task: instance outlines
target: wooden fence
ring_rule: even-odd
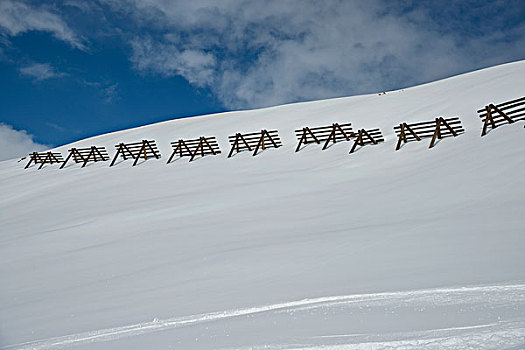
[[[331,143],[345,141],[354,141],[349,153],[354,153],[358,146],[362,147],[369,144],[377,144],[385,141],[380,129],[361,129],[353,131],[351,123],[333,123],[332,125],[316,127],[304,127],[294,131],[298,142],[295,152],[299,151],[303,145],[314,143],[321,145],[324,151]],[[420,141],[424,138],[431,138],[429,148],[433,148],[437,140],[451,136],[455,137],[464,132],[459,117],[444,118],[439,117],[434,120],[409,124],[405,122],[393,127],[398,139],[396,146],[396,151],[400,149],[402,144],[413,141]],[[59,169],[63,169],[71,159],[76,163],[82,163],[82,169],[90,162],[109,161],[109,154],[104,147],[91,146],[87,148],[71,148],[66,159],[58,152],[34,152],[29,155],[29,161],[26,165],[25,170],[33,164],[40,164],[39,170],[46,164],[63,163]],[[525,120],[525,97],[497,104],[490,103],[476,112],[483,123],[482,136],[486,135],[489,127],[493,129],[505,124],[511,124],[520,120]],[[280,148],[282,144],[277,130],[263,130],[245,134],[237,133],[228,137],[231,147],[228,155],[229,159],[233,154],[247,150],[253,152],[253,156],[257,155],[259,151],[269,148]],[[182,139],[171,143],[173,151],[167,162],[169,164],[175,156],[188,157],[190,162],[198,156],[203,157],[207,155],[219,155],[221,151],[216,138],[203,136],[199,138],[186,140]],[[127,143],[122,143],[115,145],[116,153],[110,165],[113,166],[119,156],[125,160],[134,159],[133,166],[137,165],[139,159],[161,158],[160,153],[154,140],[142,140],[141,142]]]
[[[37,169],[41,169],[45,164],[50,164],[61,163],[64,161],[60,152],[53,152],[47,151],[49,152],[34,152],[30,154],[29,155],[30,159],[24,169],[27,169],[32,163],[39,164],[40,164],[39,168]]]
[[[246,150],[250,151],[254,150],[253,156],[257,155],[259,149],[263,150],[267,148],[278,148],[282,146],[281,140],[278,135],[278,131],[276,130],[266,131],[268,130],[264,129],[259,132],[249,133],[246,134],[236,133],[236,135],[229,136],[229,140],[231,147],[228,157],[229,159],[235,150],[236,153]]]
[[[507,123],[511,124],[519,120],[525,120],[525,96],[517,99],[498,104],[499,105],[490,104],[477,111],[483,122],[483,127],[481,135],[482,136],[486,135],[489,124],[492,129]]]
[[[368,144],[376,144],[384,142],[383,134],[382,136],[380,129],[371,129],[367,130],[363,129],[359,129],[356,134],[354,131],[353,135],[355,139],[354,143],[349,153],[353,153],[358,145],[362,147]]]
[[[396,151],[400,149],[402,142],[406,143],[414,140],[421,141],[422,138],[427,138],[432,137],[429,147],[430,148],[434,147],[436,139],[441,139],[448,136],[453,136],[455,137],[464,132],[459,117],[446,118],[438,117],[434,121],[430,121],[411,124],[403,123],[393,128],[398,136],[398,140],[396,148]]]
[[[69,154],[64,162],[60,168],[61,169],[65,167],[68,162],[72,157],[76,164],[83,163],[82,168],[86,166],[88,162],[92,162],[107,161],[109,160],[109,156],[105,148],[106,147],[100,147],[92,146],[88,148],[72,148],[69,150]]]
[[[294,131],[299,142],[295,152],[299,151],[302,144],[306,144],[315,143],[319,144],[324,143],[322,150],[326,149],[331,140],[334,143],[341,141],[350,141],[350,137],[352,136],[352,130],[351,123],[342,124],[334,123],[330,126],[312,127],[314,128],[306,127]]]
[[[160,158],[160,153],[158,149],[154,140],[142,140],[141,142],[129,143],[121,143],[115,146],[117,152],[114,157],[110,167],[114,165],[119,155],[125,160],[129,158],[134,160],[133,167],[137,164],[139,159]]]
[[[204,137],[204,136],[197,139],[185,140],[181,139],[176,142],[171,142],[171,144],[173,151],[167,163],[168,165],[177,154],[181,157],[190,157],[190,162],[199,154],[202,158],[206,155],[216,155],[221,153],[220,149],[215,137]]]

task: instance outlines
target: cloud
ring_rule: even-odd
[[[129,33],[130,59],[135,69],[145,74],[156,74],[166,77],[181,76],[197,88],[209,88],[229,108],[258,107],[296,101],[331,97],[386,90],[426,82],[470,70],[525,57],[525,34],[520,3],[511,1],[504,6],[497,2],[473,1],[468,4],[458,1],[440,7],[433,4],[374,0],[363,2],[328,0],[324,1],[304,0],[235,1],[231,0],[213,1],[112,0],[105,3],[116,14],[127,20],[123,32]],[[482,26],[486,13],[498,13],[488,30]],[[513,22],[503,20],[513,17]]]
[[[119,98],[118,91],[118,83],[114,83],[102,89],[102,93],[104,102],[107,103],[111,103],[118,99]]]
[[[58,131],[63,132],[67,131],[67,129],[61,126],[54,123],[48,122],[46,122],[45,125],[50,127]]]
[[[51,147],[49,146],[40,144],[35,142],[32,135],[23,130],[16,130],[11,126],[0,122],[0,161],[26,156],[31,152],[36,151],[42,151]]]
[[[213,83],[216,64],[214,56],[210,54],[197,50],[191,49],[179,50],[175,44],[169,43],[157,42],[147,37],[145,38],[138,38],[130,42],[132,47],[133,53],[130,60],[134,63],[135,68],[141,71],[158,73],[168,77],[178,75],[183,77],[195,86],[202,87]],[[155,50],[160,54],[156,55],[152,54]]]
[[[0,0],[0,44],[13,36],[30,31],[44,31],[78,49],[86,50],[87,38],[101,49],[122,40],[129,45],[128,56],[134,70],[144,75],[156,75],[166,78],[181,76],[196,88],[209,90],[227,108],[252,108],[305,100],[310,100],[388,90],[418,84],[493,65],[525,58],[525,8],[521,0],[495,1],[475,0],[467,1],[453,0],[444,5],[438,2],[421,2],[401,0],[370,0],[366,2],[337,0],[245,0],[189,0],[96,0],[90,1],[68,0],[47,5],[38,5],[22,0]],[[39,81],[65,75],[46,63],[21,68],[20,72]],[[97,86],[104,101],[110,103],[118,98],[119,86],[111,82],[104,82]],[[498,14],[490,17],[490,26],[486,25],[487,14]],[[0,51],[0,60],[8,54]]]
[[[37,82],[49,79],[63,77],[68,75],[62,72],[58,72],[48,63],[35,63],[21,68],[19,70],[22,75],[32,78]]]
[[[80,80],[81,84],[89,87],[98,89],[98,92],[102,100],[106,103],[111,103],[120,99],[119,92],[119,83],[117,82],[113,83],[113,82],[107,80],[99,81],[94,81]]]
[[[53,8],[42,6],[38,7],[29,5],[26,2],[13,0],[2,0],[0,3],[0,35],[5,37],[14,36],[31,31],[38,31],[49,32],[56,38],[67,43],[73,47],[82,50],[86,50],[84,40],[78,36],[54,10]]]

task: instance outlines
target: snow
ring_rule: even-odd
[[[525,60],[384,94],[349,97],[175,120],[94,137],[55,149],[65,154],[69,147],[105,146],[113,156],[116,143],[155,139],[163,158],[144,161],[134,168],[128,160],[109,168],[109,162],[92,164],[83,169],[73,163],[60,171],[57,166],[23,169],[25,164],[11,159],[0,164],[0,349],[136,349],[153,348],[200,349],[517,349],[525,347],[525,300],[524,175],[525,163],[523,122],[502,126],[481,138],[481,123],[475,111],[489,103],[498,103],[524,96]],[[381,145],[368,145],[349,156],[350,143],[340,142],[324,151],[312,144],[295,154],[295,128],[328,125],[334,122],[352,122],[354,129],[380,127],[387,141]],[[459,116],[466,132],[455,138],[445,138],[429,151],[429,140],[408,143],[395,153],[395,124],[431,120],[439,116]],[[227,159],[229,134],[254,131],[278,128],[284,147],[266,150],[253,158],[248,151]],[[186,162],[188,158],[165,164],[171,152],[170,141],[216,135],[223,154]]]

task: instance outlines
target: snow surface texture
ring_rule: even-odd
[[[404,90],[374,94],[176,120],[100,136],[57,148],[65,155],[69,147],[106,146],[111,156],[117,143],[156,139],[163,157],[131,167],[131,161],[123,161],[109,169],[109,163],[92,163],[83,169],[73,163],[60,171],[56,165],[24,170],[24,163],[13,160],[0,163],[0,349],[9,349],[331,349],[523,349],[525,345],[525,185],[525,131],[522,122],[497,128],[481,139],[481,123],[475,111],[491,102],[498,103],[524,96],[525,65],[524,61],[487,69]],[[295,128],[328,125],[334,122],[353,122],[354,129],[381,127],[386,143],[366,146],[349,156],[350,143],[342,142],[322,151],[320,146],[309,145],[296,154]],[[445,138],[429,151],[429,139],[405,145],[396,153],[393,126],[400,123],[432,120],[439,116],[460,116],[466,132],[456,138]],[[228,135],[264,129],[278,129],[285,146],[266,150],[254,158],[248,151],[227,159]],[[187,158],[165,165],[171,152],[170,141],[201,136],[216,136],[224,153],[187,162]]]

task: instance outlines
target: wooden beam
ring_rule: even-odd
[[[167,162],[168,165],[172,160],[176,154],[178,149],[179,151],[180,149],[180,157],[182,157],[182,152],[181,141],[183,140],[179,140],[177,141],[177,145],[174,149],[173,147],[173,151]]]
[[[239,145],[238,145],[240,133],[236,133],[236,137],[234,142],[231,147],[231,149],[227,158],[230,158],[232,156],[233,152],[235,149],[236,146],[237,148],[237,154],[239,151]]]
[[[435,130],[432,139],[430,143],[429,148],[431,148],[434,146],[436,138],[437,139],[441,139],[441,135],[440,128],[442,118],[436,118],[435,121]]]
[[[117,151],[110,165],[111,168],[113,166],[115,162],[118,157],[118,155],[122,152],[124,143],[120,143],[118,147]],[[125,160],[125,157],[124,158]]]
[[[499,108],[492,104],[490,104],[490,107],[494,109],[501,116],[509,122],[509,124],[511,124],[515,122],[506,114],[499,109]]]
[[[401,143],[402,141],[406,142],[405,129],[405,123],[401,123],[400,126],[400,132],[398,136],[398,141],[396,147],[396,151],[400,149]]]
[[[253,155],[253,156],[257,156],[256,155],[261,144],[262,144],[264,151],[264,130],[261,130],[261,132],[260,137],[254,152]]]
[[[201,137],[197,146],[193,154],[190,153],[191,155],[189,162],[190,162],[194,159],[197,154],[197,153],[200,148],[202,149],[201,156],[204,156],[204,151],[203,146],[202,137]]]
[[[336,123],[335,123],[333,124],[332,125],[332,130],[323,147],[322,150],[325,150],[327,147],[331,139],[333,138],[333,143],[336,143],[336,134],[335,136],[336,128]]]
[[[157,159],[159,159],[161,157],[160,154],[157,154],[157,149],[156,151],[152,145],[151,145],[150,141],[146,140],[144,140],[146,144],[149,148],[153,154],[153,156]],[[145,152],[145,157],[147,160],[147,156]],[[153,143],[155,143],[154,141]]]
[[[405,126],[408,131],[415,137],[417,141],[421,141],[421,138],[411,129],[409,125],[405,123]],[[406,141],[406,134],[405,136],[405,143]]]
[[[303,139],[306,143],[306,128],[303,128],[303,132],[300,139],[299,138],[299,142],[297,147],[295,151],[296,152],[298,152],[300,148],[301,144],[302,146]]]
[[[457,135],[457,134],[453,127],[442,117],[440,117],[441,123],[447,127],[447,128],[453,135],[455,138]],[[441,137],[441,133],[439,136]]]
[[[274,140],[273,139],[269,132],[266,130],[264,130],[265,134],[267,135],[269,139],[272,143],[275,148],[278,148],[278,146]]]
[[[74,152],[72,151],[77,149],[73,148],[69,150],[69,153],[62,165],[59,169],[60,169],[64,168],[67,163],[71,157],[73,153]]]
[[[32,152],[34,153],[30,155],[30,159],[28,163],[27,164],[24,169],[26,169],[30,166],[33,161],[34,161],[35,165],[37,163],[37,159],[38,153],[36,152]]]
[[[108,160],[102,153],[98,147],[94,146],[92,146],[96,151],[99,155],[102,161],[104,161]],[[99,147],[102,149],[105,147]]]
[[[96,162],[96,158],[97,159],[94,151],[94,147],[92,146],[88,155],[84,161],[82,167],[83,169],[89,161],[89,160],[91,157],[92,154],[95,162]]]
[[[320,144],[320,140],[315,136],[314,131],[313,133],[309,127],[306,127],[307,132],[310,134],[317,144]]]
[[[354,152],[358,144],[361,144],[359,145],[363,146],[362,134],[362,130],[359,130],[358,132],[358,136],[356,140],[355,140],[353,145],[349,153],[351,153],[350,154]]]
[[[488,126],[489,121],[493,129],[496,128],[495,122],[492,116],[491,108],[489,104],[485,107],[486,111],[486,116],[484,122],[481,136],[482,136],[486,135]]]
[[[350,141],[350,136],[348,136],[338,123],[335,124],[336,126],[340,131],[343,135],[347,141]],[[335,142],[337,140],[334,140],[334,144]]]
[[[142,145],[139,151],[135,157],[134,156],[134,161],[132,166],[136,166],[136,165],[141,157],[141,153],[144,152],[144,156],[145,160],[147,160],[147,156],[145,144],[145,140],[142,140]]]
[[[44,165],[47,161],[48,157],[49,158],[51,162],[50,153],[51,152],[47,152],[46,157],[45,157],[43,162],[42,160],[40,167],[38,169],[40,170]]]
[[[216,155],[217,154],[213,147],[212,146],[209,142],[206,137],[201,138],[203,139],[208,147],[211,151],[213,155]]]

